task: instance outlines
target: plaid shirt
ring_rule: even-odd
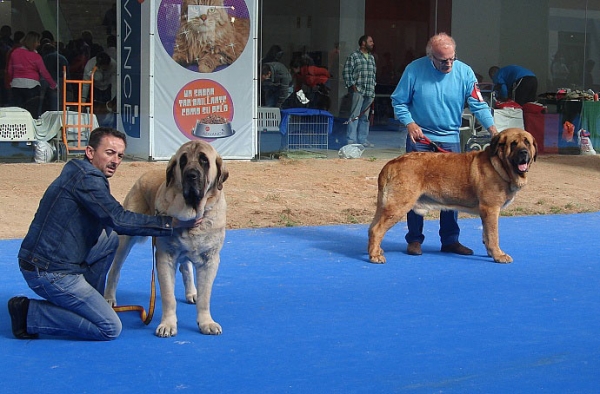
[[[376,83],[375,79],[376,75],[376,66],[374,57],[369,53],[366,57],[359,49],[349,55],[344,65],[343,76],[346,87],[356,86],[358,92],[368,97],[375,97],[375,87]]]

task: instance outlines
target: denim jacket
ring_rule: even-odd
[[[73,159],[66,163],[60,175],[51,183],[41,200],[38,209],[21,246],[18,257],[43,270],[77,274],[85,271],[85,259],[104,229],[109,233],[113,230],[120,234],[136,236],[167,236],[172,234],[172,218],[168,216],[150,216],[125,210],[119,202],[110,194],[109,183],[105,175],[86,159],[78,160]]]

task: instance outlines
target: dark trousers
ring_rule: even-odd
[[[457,221],[458,217],[458,211],[450,210],[442,210],[440,213],[439,223],[440,225],[439,234],[442,246],[447,246],[459,241],[460,229]],[[405,236],[406,243],[418,242],[422,244],[425,238],[423,233],[424,223],[424,217],[411,210],[407,214],[407,222],[408,232]],[[413,143],[407,136],[406,149],[407,153],[415,151],[420,152],[431,152],[431,145],[420,143]],[[446,143],[434,141],[439,147],[450,152],[461,152],[460,142],[450,143]],[[448,153],[430,153],[433,154],[450,154]],[[435,140],[432,136],[430,139]]]
[[[528,102],[532,102],[537,100],[537,93],[538,81],[535,76],[528,76],[522,78],[516,82],[513,88],[514,96],[514,101],[521,105],[521,106]]]
[[[33,118],[36,119],[40,117],[39,109],[41,89],[39,85],[35,87],[30,89],[24,88],[11,88],[12,98],[12,103],[16,106],[28,110]]]

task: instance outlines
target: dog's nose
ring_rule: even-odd
[[[194,181],[198,179],[200,175],[198,171],[196,170],[190,170],[185,173],[185,177],[187,180]]]
[[[529,158],[529,151],[527,149],[523,149],[521,150],[520,150],[518,155],[519,159],[524,160],[528,160]]]

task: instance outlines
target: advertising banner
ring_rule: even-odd
[[[122,57],[121,98],[121,122],[128,136],[142,141],[132,141],[132,147],[147,146],[149,159],[166,160],[184,143],[190,140],[201,139],[211,143],[224,158],[235,159],[253,159],[257,150],[257,138],[253,120],[257,103],[255,91],[257,62],[254,36],[255,24],[256,0],[214,0],[209,2],[194,0],[153,0],[155,7],[150,7],[151,23],[141,22],[141,30],[147,29],[151,31],[147,52],[142,49],[141,74],[141,103],[133,103],[136,99],[135,94],[125,92],[127,67],[132,68],[126,58]],[[125,34],[122,30],[122,56],[136,55],[132,50],[125,51]],[[136,116],[149,117],[148,134],[144,129],[145,120],[137,121]],[[124,104],[129,105],[127,118]],[[148,144],[143,143],[145,138],[149,139]],[[140,46],[144,48],[144,37]],[[147,0],[140,5],[147,5]],[[149,75],[144,76],[145,69]]]

